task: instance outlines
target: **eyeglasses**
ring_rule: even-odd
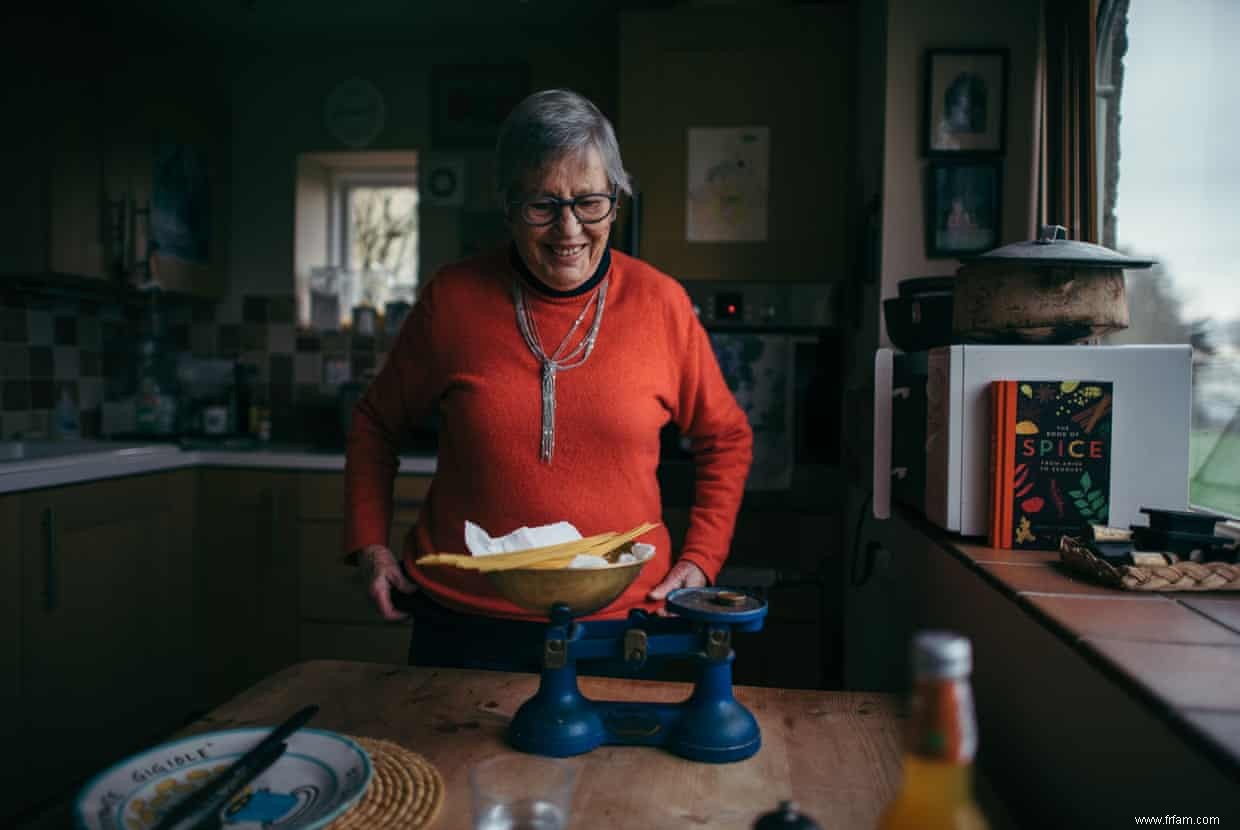
[[[552,224],[561,216],[563,207],[568,206],[580,224],[594,224],[607,218],[612,212],[618,197],[617,191],[610,193],[594,193],[586,194],[570,199],[562,199],[546,196],[524,201],[509,202],[510,207],[519,208],[518,213],[525,224],[535,227],[542,227]]]

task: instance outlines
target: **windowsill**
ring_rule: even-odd
[[[1054,634],[1130,696],[1145,703],[1180,736],[1232,776],[1240,775],[1240,592],[1179,592],[1151,593],[1120,590],[1092,583],[1062,569],[1055,552],[1000,550],[947,534],[916,516],[903,510],[903,518]]]

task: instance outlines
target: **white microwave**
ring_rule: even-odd
[[[886,519],[892,498],[919,510],[938,527],[966,536],[985,536],[987,531],[990,440],[990,383],[994,380],[1089,380],[1113,382],[1112,459],[1109,525],[1120,527],[1145,523],[1141,506],[1183,510],[1188,506],[1191,405],[1191,347],[1187,345],[1005,345],[969,345],[945,346],[921,353],[903,353],[884,348],[875,353],[874,516]]]

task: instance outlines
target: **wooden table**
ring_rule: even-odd
[[[657,748],[603,747],[584,755],[573,806],[572,828],[750,828],[756,817],[774,808],[781,799],[792,799],[823,827],[871,828],[899,784],[901,741],[898,701],[890,695],[737,687],[736,695],[758,718],[764,743],[758,754],[743,762],[719,765],[690,762]],[[319,728],[394,741],[423,755],[438,768],[446,783],[446,798],[433,828],[468,828],[471,822],[467,771],[481,758],[512,751],[503,741],[508,722],[515,709],[536,690],[538,677],[531,674],[437,669],[349,662],[315,661],[296,665],[270,677],[193,723],[183,734],[241,726],[274,724],[305,704],[318,703],[322,709],[311,725]],[[594,678],[581,678],[582,693],[594,699],[678,701],[688,696],[688,684]]]

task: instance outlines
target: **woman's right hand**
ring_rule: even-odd
[[[410,616],[396,609],[392,601],[392,591],[396,590],[404,594],[412,594],[418,589],[406,576],[392,551],[383,545],[371,545],[361,549],[360,558],[364,580],[370,598],[384,619],[390,621],[402,621]]]

